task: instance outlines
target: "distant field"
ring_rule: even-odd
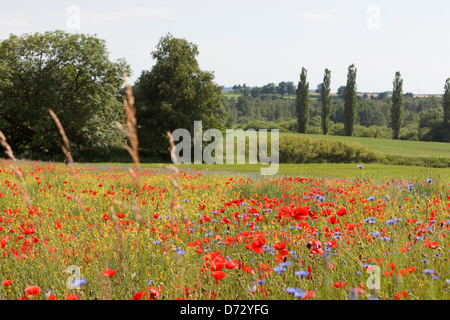
[[[357,142],[370,149],[386,155],[415,156],[413,157],[443,157],[450,158],[450,144],[448,143],[435,142],[398,140],[374,138],[358,137],[336,136],[327,135],[327,136],[315,134],[307,134],[291,133],[294,134],[312,138],[322,138],[353,142]]]
[[[450,182],[450,168],[428,168],[413,166],[403,166],[376,164],[364,164],[363,169],[358,169],[356,164],[343,164],[331,163],[317,164],[280,164],[278,174],[283,176],[285,175],[295,177],[308,177],[320,179],[333,178],[365,178],[385,180],[390,179],[400,180],[411,179],[419,179],[434,178]],[[204,172],[224,172],[237,173],[250,176],[260,175],[260,168],[264,166],[260,164],[245,164],[241,165],[237,164],[181,164],[177,166],[181,170],[186,170],[190,169],[197,170]],[[131,166],[134,164],[126,163],[95,163],[94,167],[112,166]],[[141,164],[142,168],[162,168],[163,164],[153,163]]]

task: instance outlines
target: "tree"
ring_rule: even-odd
[[[403,98],[403,94],[402,89],[403,81],[401,78],[400,72],[397,71],[393,83],[392,105],[391,110],[391,122],[393,133],[393,139],[398,139],[402,122],[403,104],[404,103]]]
[[[320,86],[321,102],[322,106],[321,115],[321,119],[322,131],[324,135],[327,135],[329,128],[329,119],[331,103],[330,90],[330,81],[331,76],[330,71],[331,70],[325,69],[324,78],[323,77],[323,82]]]
[[[357,102],[356,93],[356,69],[353,63],[348,69],[347,82],[345,87],[344,96],[344,131],[347,136],[352,136],[356,119],[356,106]]]
[[[344,99],[345,86],[340,86],[337,91],[337,94],[340,99]]]
[[[138,126],[138,137],[143,154],[157,160],[169,160],[167,133],[179,128],[187,129],[193,137],[194,121],[202,121],[203,129],[215,128],[223,130],[225,117],[221,95],[222,87],[213,82],[214,78],[214,73],[201,70],[196,58],[199,52],[196,45],[184,39],[176,38],[169,33],[160,39],[155,51],[151,53],[156,62],[151,71],[143,71],[134,86],[136,111]]]
[[[276,87],[274,83],[270,83],[268,84],[263,86],[262,89],[262,93],[265,94],[275,94],[276,92]]]
[[[287,92],[287,83],[283,81],[284,82],[280,82],[276,88],[277,93],[280,94],[281,98],[283,98],[284,94],[288,93]]]
[[[450,78],[448,78],[445,85],[444,89],[445,89],[443,100],[444,118],[443,128],[444,128],[444,140],[450,143]]]
[[[306,80],[307,76],[307,72],[305,68],[303,68],[300,77],[300,82],[298,83],[297,96],[295,101],[297,118],[298,126],[298,133],[306,133],[307,126],[309,117],[309,84]]]
[[[289,82],[287,82],[287,93],[290,100],[290,96],[294,94],[295,92],[295,86],[293,82],[291,81]]]
[[[63,158],[61,150],[61,139],[57,128],[48,112],[49,107],[57,114],[71,143],[71,151],[74,158],[80,161],[80,153],[95,149],[103,151],[113,146],[123,146],[124,139],[122,134],[115,125],[116,121],[123,122],[124,116],[123,102],[120,93],[123,83],[123,72],[131,72],[124,60],[110,61],[104,40],[84,34],[72,34],[61,31],[50,32],[30,34],[19,36],[13,35],[0,43],[0,127],[14,151],[19,157],[36,158],[45,160]]]

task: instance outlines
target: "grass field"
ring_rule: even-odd
[[[278,176],[308,177],[320,179],[327,178],[342,178],[380,179],[384,180],[389,179],[394,179],[398,180],[405,179],[425,179],[429,177],[433,177],[450,182],[450,168],[429,168],[413,166],[401,166],[377,164],[365,164],[362,169],[358,169],[356,164],[338,164],[334,163],[318,164],[279,164]],[[254,177],[260,175],[261,164],[246,164],[242,165],[236,164],[179,164],[180,171],[189,169],[196,170],[203,172],[223,172],[243,174]],[[132,167],[131,163],[96,163],[94,167],[112,167],[116,166],[123,167]],[[144,168],[161,168],[163,164],[152,163],[140,164]]]
[[[307,134],[291,133],[294,134],[312,138],[322,138],[353,142],[357,142],[370,149],[383,154],[404,156],[425,157],[443,157],[450,158],[450,143],[421,141],[411,141],[386,139],[359,137],[336,136],[328,135]]]

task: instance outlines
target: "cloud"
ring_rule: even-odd
[[[306,13],[302,13],[301,16],[302,19],[314,21],[323,21],[334,22],[335,20],[335,18],[329,13],[318,13],[308,12]]]
[[[25,33],[31,32],[32,28],[31,23],[26,20],[22,18],[14,17],[9,18],[5,17],[0,17],[0,39],[4,39],[9,38],[10,33],[18,35]]]
[[[117,23],[140,20],[149,19],[176,20],[180,16],[179,12],[169,9],[160,7],[156,7],[150,8],[142,7],[144,8],[135,8],[127,9],[119,11],[115,11],[102,13],[92,13],[84,12],[81,8],[81,19],[85,19],[96,22],[101,23],[109,23],[113,22]]]

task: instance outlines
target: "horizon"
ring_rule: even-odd
[[[443,37],[450,26],[450,20],[446,18],[450,3],[441,0],[428,3],[421,1],[358,1],[350,0],[337,2],[328,0],[317,3],[298,1],[281,1],[276,3],[265,1],[253,1],[239,2],[234,0],[222,3],[199,0],[191,2],[154,0],[149,4],[141,0],[129,0],[125,8],[120,2],[56,1],[52,0],[41,3],[27,1],[20,3],[5,3],[0,14],[0,41],[8,38],[10,33],[17,35],[57,30],[94,35],[105,40],[112,61],[124,58],[134,73],[128,78],[131,84],[135,83],[142,71],[151,69],[155,62],[150,55],[155,49],[159,39],[170,32],[174,37],[182,38],[197,45],[199,52],[197,59],[202,70],[214,72],[214,81],[224,87],[231,87],[236,84],[246,84],[251,87],[291,80],[297,85],[302,66],[308,71],[307,79],[313,91],[321,81],[326,67],[331,71],[331,91],[336,92],[339,87],[346,84],[347,68],[353,63],[357,70],[357,92],[372,93],[392,91],[392,83],[396,71],[400,71],[404,82],[404,91],[419,95],[443,94],[446,79],[450,77],[450,66],[447,55],[450,50],[450,41]]]

